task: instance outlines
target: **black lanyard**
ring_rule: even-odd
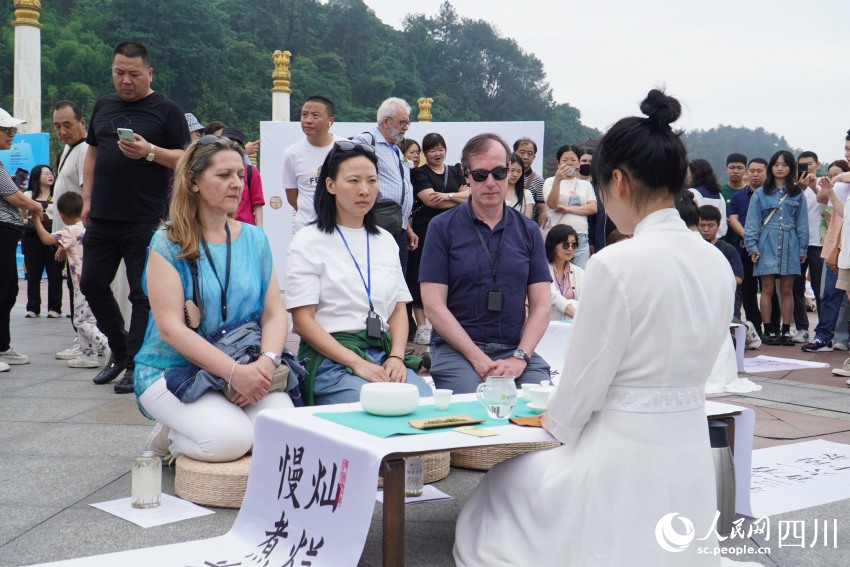
[[[474,219],[473,221],[473,228],[480,242],[492,269],[492,278],[494,283],[496,280],[497,270],[497,266],[503,242],[504,242],[504,231],[506,227],[502,229],[502,233],[495,261],[493,259],[489,249],[482,236],[477,226],[474,225]],[[507,225],[507,219],[505,219],[506,223]]]
[[[225,225],[226,239],[226,272],[224,284],[222,284],[206,241],[202,234],[201,239],[201,243],[216,279],[220,285],[222,291],[221,296],[221,314],[222,324],[227,320],[227,291],[229,286],[229,282],[231,269],[231,234],[227,221]]]
[[[61,172],[62,168],[70,155],[73,151],[75,147],[82,143],[86,139],[82,138],[73,144],[69,145],[68,150],[65,154],[64,158],[62,158],[58,166],[57,171],[57,176]]]

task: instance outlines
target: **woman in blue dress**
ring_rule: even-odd
[[[289,396],[281,391],[268,392],[286,340],[288,324],[272,262],[270,247],[262,229],[233,220],[244,186],[244,151],[229,139],[208,135],[188,147],[176,169],[169,223],[157,229],[150,244],[143,286],[150,299],[151,315],[141,351],[136,355],[135,391],[141,411],[158,422],[147,443],[160,456],[184,454],[195,460],[222,462],[238,459],[251,449],[254,435],[253,422],[261,409],[293,407]],[[251,363],[241,364],[204,338],[222,326],[251,321],[259,322],[261,355]],[[169,369],[196,366],[225,381],[233,396],[229,399],[216,389],[206,391],[195,401],[185,404],[168,389],[165,374]],[[194,330],[198,317],[188,299],[200,306],[200,326]],[[193,283],[192,262],[197,268],[198,293]]]
[[[795,277],[801,273],[801,263],[805,261],[808,242],[807,202],[796,182],[796,160],[790,151],[778,151],[769,160],[766,180],[763,187],[755,191],[750,202],[745,228],[744,245],[754,264],[753,275],[760,277],[761,289],[760,307],[762,318],[765,323],[764,344],[794,346],[790,333],[793,305],[792,289]],[[775,280],[779,277],[779,290],[782,331],[770,324],[772,310],[771,299],[775,290]]]

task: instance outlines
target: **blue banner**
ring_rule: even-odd
[[[0,150],[0,161],[12,177],[18,168],[30,171],[37,165],[50,165],[50,156],[49,147],[50,141],[48,133],[29,133],[23,134],[19,133],[14,138],[11,148],[7,150]]]

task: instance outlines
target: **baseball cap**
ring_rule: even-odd
[[[240,144],[244,149],[244,135],[239,129],[231,127],[225,127],[222,131],[221,136],[232,140]]]
[[[6,111],[0,107],[0,127],[16,127],[22,124],[26,124],[26,120],[21,120],[13,117]]]

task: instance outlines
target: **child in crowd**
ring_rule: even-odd
[[[64,249],[67,257],[74,296],[73,304],[74,308],[73,319],[81,352],[80,356],[68,361],[68,366],[74,368],[95,368],[99,366],[98,353],[104,350],[107,340],[97,327],[95,319],[84,296],[81,292],[79,285],[83,263],[83,237],[85,230],[81,218],[83,204],[81,196],[75,192],[69,192],[60,196],[56,203],[59,216],[66,226],[53,234],[48,233],[39,218],[34,216],[35,227],[41,242],[47,245],[58,245]]]

